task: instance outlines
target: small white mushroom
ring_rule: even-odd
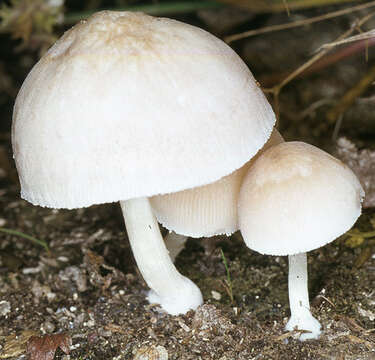
[[[315,147],[301,142],[286,142],[268,149],[258,158],[244,179],[239,196],[239,228],[248,247],[263,254],[289,256],[289,297],[291,317],[286,326],[287,330],[299,329],[309,331],[300,335],[301,340],[317,338],[321,331],[321,324],[311,315],[308,294],[308,284],[306,252],[321,247],[337,238],[351,228],[361,213],[361,204],[364,194],[362,187],[353,172],[345,165],[330,155]]]
[[[16,100],[13,117],[12,140],[14,155],[21,183],[21,196],[35,205],[72,209],[109,202],[120,201],[133,253],[143,277],[152,290],[148,300],[158,303],[171,314],[184,313],[202,303],[201,291],[188,279],[178,273],[169,257],[148,200],[148,196],[179,191],[213,182],[239,168],[262,147],[271,133],[275,118],[271,108],[247,67],[235,52],[222,41],[201,29],[174,20],[153,17],[140,13],[103,11],[95,14],[66,32],[37,63],[26,78]]]

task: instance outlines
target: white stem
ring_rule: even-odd
[[[139,269],[145,281],[151,289],[148,299],[151,303],[160,303],[163,309],[172,314],[177,314],[186,313],[188,310],[197,308],[203,301],[201,293],[198,287],[187,278],[183,276],[177,271],[170,258],[159,229],[158,224],[153,214],[148,198],[139,198],[120,202],[132,250]]]
[[[174,232],[170,232],[165,236],[164,241],[166,246],[169,252],[169,255],[173,262],[174,262],[179,253],[184,249],[186,241],[187,241],[188,237],[184,235],[181,235]]]
[[[310,308],[308,292],[308,283],[307,260],[306,253],[302,253],[289,256],[289,274],[288,278],[289,294],[289,300],[291,313],[291,317],[286,326],[286,330],[290,331],[296,329],[309,331],[309,333],[302,333],[300,336],[300,340],[316,338],[319,336],[321,327],[320,323],[313,317],[310,311]]]
[[[289,263],[289,274],[288,278],[289,284],[289,298],[291,313],[292,316],[299,316],[306,313],[306,311],[310,311],[310,307],[308,293],[308,281],[307,262],[307,258],[306,253],[300,253],[302,254],[292,255],[288,257]]]

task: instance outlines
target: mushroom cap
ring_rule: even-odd
[[[207,237],[224,234],[229,235],[238,230],[238,223],[237,204],[240,188],[243,178],[257,157],[264,151],[270,147],[284,141],[278,130],[274,129],[269,139],[260,151],[249,161],[239,169],[215,182],[207,185],[169,194],[153,196],[150,200],[151,205],[158,221],[169,230],[174,231],[179,234],[192,237]]]
[[[56,208],[74,208],[177,191],[213,182],[239,168],[262,147],[270,135],[275,119],[273,111],[247,67],[235,52],[223,42],[202,29],[169,19],[152,17],[141,13],[102,11],[76,25],[64,34],[39,61],[28,75],[17,97],[13,117],[12,139],[14,155],[21,183],[21,196],[33,204]]]
[[[258,158],[251,169],[244,178],[240,192],[238,205],[239,219],[239,226],[243,237],[248,247],[263,254],[274,255],[291,255],[312,250],[322,246],[332,241],[350,229],[361,213],[361,204],[364,194],[362,187],[353,172],[344,164],[327,153],[311,145],[301,142],[285,142],[269,149]]]

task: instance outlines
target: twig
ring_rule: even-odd
[[[335,124],[335,126],[332,135],[331,139],[333,143],[335,143],[337,139],[338,135],[342,125],[343,119],[343,114],[340,114],[340,115],[337,120]]]
[[[363,232],[355,231],[351,230],[346,233],[346,234],[350,236],[360,236],[364,238],[370,238],[375,237],[375,231]]]
[[[321,107],[332,103],[334,101],[331,99],[324,98],[319,100],[318,100],[310,105],[299,114],[298,114],[296,118],[300,120],[304,119],[304,118],[312,115],[313,114]]]
[[[351,2],[354,0],[283,0],[222,0],[218,0],[218,1],[230,4],[237,7],[241,7],[249,10],[254,13],[271,13],[284,12],[286,9],[285,5],[286,1],[288,1],[288,8],[291,10],[305,9],[307,8],[318,7],[336,4],[341,4]]]
[[[322,49],[336,47],[336,46],[344,44],[361,40],[370,39],[374,37],[375,37],[375,30],[369,30],[371,31],[361,33],[361,34],[349,37],[348,38],[343,40],[325,44],[316,50],[319,51]]]
[[[347,8],[336,11],[307,19],[295,21],[296,22],[287,23],[276,25],[269,26],[258,29],[252,30],[237,34],[231,35],[223,39],[228,43],[239,40],[245,38],[257,35],[277,31],[284,30],[292,28],[306,25],[321,21],[330,19],[348,14],[354,12],[369,8],[375,6],[375,1],[371,1],[371,2]]]
[[[370,69],[360,81],[356,85],[346,92],[337,104],[331,109],[327,112],[326,117],[329,123],[334,123],[338,117],[344,113],[355,101],[359,97],[375,80],[375,65],[370,68]]]
[[[308,74],[308,73],[322,69],[341,60],[359,52],[364,49],[366,50],[370,47],[375,45],[375,38],[371,38],[367,40],[362,40],[341,49],[332,54],[330,54],[320,60],[304,72],[304,74]]]
[[[264,91],[268,93],[272,93],[274,97],[275,108],[275,112],[278,120],[279,118],[279,94],[283,87],[302,73],[306,71],[311,65],[315,63],[330,51],[332,49],[328,48],[327,49],[323,49],[306,62],[299,67],[290,74],[282,81],[280,83],[269,89],[264,89]],[[355,31],[358,26],[361,26],[374,16],[375,12],[370,14],[369,14],[364,17],[351,26],[352,27],[338,37],[336,41],[339,41],[348,37]]]
[[[311,333],[311,331],[305,330],[301,330],[295,329],[291,331],[289,331],[279,336],[275,337],[274,336],[274,340],[279,341],[283,341],[289,337],[293,336],[298,334],[299,336],[306,333]]]
[[[324,49],[310,59],[295,70],[290,74],[282,81],[277,85],[272,88],[263,90],[268,93],[272,93],[274,97],[274,102],[275,112],[278,120],[280,111],[279,106],[279,94],[283,87],[291,81],[302,73],[314,63],[321,58],[331,50],[329,49]],[[338,38],[340,39],[350,35],[350,33],[354,30],[350,29]]]
[[[344,47],[332,53],[328,54],[313,64],[297,77],[307,76],[311,74],[326,68],[333,64],[335,64],[340,61],[349,57],[357,54],[363,50],[365,50],[370,47],[375,46],[375,37],[367,40],[362,40],[352,44]],[[290,72],[286,72],[282,73],[279,73],[261,78],[261,83],[266,87],[270,87],[278,81],[280,81],[286,77]]]
[[[336,308],[335,304],[328,298],[321,294],[320,294],[316,297],[319,297],[326,301],[327,302],[333,307]]]
[[[283,3],[288,17],[290,17],[290,10],[287,0],[283,0]]]
[[[49,248],[46,242],[42,240],[40,240],[36,238],[26,234],[19,231],[5,228],[3,228],[1,226],[0,231],[1,232],[8,234],[13,235],[24,238],[33,242],[41,246],[47,251],[49,252]]]
[[[366,39],[365,40],[365,45],[366,43],[365,52],[365,57],[367,63],[368,61],[368,56],[369,40],[373,40],[374,38],[375,37],[371,37]],[[364,33],[360,27],[357,28],[359,29],[357,29],[360,34],[364,34]]]
[[[137,11],[144,12],[150,15],[165,15],[186,13],[193,12],[198,10],[207,9],[211,9],[220,8],[225,6],[215,1],[204,0],[206,1],[187,1],[164,3],[157,3],[149,5],[145,5],[129,6],[111,9],[117,11]],[[64,24],[73,24],[79,21],[88,17],[98,10],[94,10],[82,12],[65,14],[64,19]]]

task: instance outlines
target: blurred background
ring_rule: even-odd
[[[0,10],[0,107],[2,116],[0,126],[3,139],[9,131],[12,108],[16,94],[26,75],[38,59],[64,31],[78,21],[101,9],[109,9],[143,11],[154,15],[172,17],[206,29],[229,43],[246,62],[264,89],[280,91],[279,97],[275,99],[275,92],[269,92],[270,99],[279,115],[279,127],[287,138],[301,138],[318,144],[328,135],[347,135],[358,140],[360,147],[375,134],[375,118],[372,80],[374,71],[371,67],[374,57],[373,46],[375,42],[371,29],[375,28],[374,6],[371,2],[339,0],[214,0],[188,1],[95,0],[86,1],[59,0],[2,0]],[[289,75],[321,52],[325,53],[302,72],[277,89]],[[342,99],[349,90],[355,91],[349,99]],[[333,133],[338,120],[340,124]],[[247,35],[248,30],[256,30]],[[361,80],[367,84],[360,84]]]

